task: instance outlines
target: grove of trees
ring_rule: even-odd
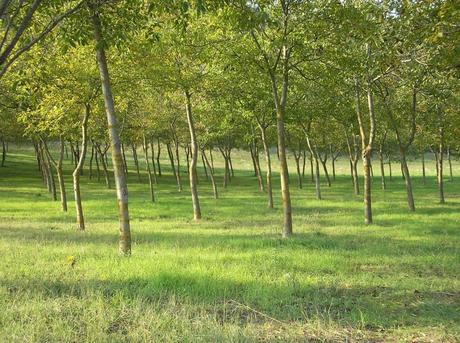
[[[243,149],[251,159],[261,196],[267,197],[267,208],[282,212],[282,237],[295,235],[290,187],[302,187],[311,180],[316,193],[305,195],[322,199],[320,177],[332,188],[336,177],[335,161],[340,157],[350,160],[350,194],[363,195],[364,223],[373,224],[372,176],[374,170],[380,170],[382,191],[386,189],[398,162],[406,189],[408,211],[416,211],[417,205],[408,159],[419,158],[425,184],[425,155],[430,154],[435,157],[440,204],[448,201],[444,193],[445,179],[453,180],[451,162],[460,152],[460,82],[460,4],[452,0],[423,1],[231,0],[131,0],[127,1],[95,0],[0,0],[0,137],[2,145],[1,166],[8,166],[8,143],[26,141],[34,145],[38,172],[54,200],[60,199],[62,211],[67,211],[68,186],[64,181],[63,164],[71,160],[77,229],[85,231],[84,196],[80,190],[81,177],[95,178],[109,188],[115,185],[119,219],[119,250],[122,255],[130,255],[131,244],[126,151],[131,150],[138,179],[145,183],[154,207],[156,200],[155,188],[166,170],[172,170],[179,192],[191,191],[191,217],[198,222],[202,216],[197,170],[201,164],[217,200],[219,187],[230,187],[234,171],[231,152]],[[279,160],[280,186],[273,181],[273,156]],[[281,209],[274,208],[273,187],[281,188]],[[220,153],[225,163],[223,172],[214,168],[214,157]],[[288,169],[288,155],[295,159],[296,170]],[[140,169],[145,164],[148,180],[141,179]],[[160,157],[168,156],[170,166],[160,165]],[[183,174],[182,161],[187,161],[187,175]],[[215,177],[220,172],[223,179],[222,186]],[[363,181],[359,179],[358,168],[362,168]]]

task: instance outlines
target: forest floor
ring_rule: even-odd
[[[129,203],[133,242],[132,257],[124,258],[117,255],[118,226],[115,191],[106,189],[103,181],[89,180],[87,169],[82,179],[82,196],[87,228],[85,232],[75,231],[75,214],[70,177],[70,161],[66,161],[69,212],[63,215],[58,201],[53,202],[43,185],[30,148],[11,146],[6,166],[0,169],[0,342],[243,342],[247,341],[290,342],[369,342],[457,342],[460,336],[460,163],[455,163],[454,172],[459,178],[445,184],[447,204],[439,206],[432,160],[426,187],[418,174],[419,160],[409,164],[414,176],[416,212],[411,214],[406,207],[404,186],[397,164],[393,166],[394,174],[385,192],[380,190],[380,178],[375,165],[374,190],[374,226],[363,225],[362,197],[353,195],[346,158],[340,159],[337,179],[330,188],[322,184],[323,201],[314,200],[314,188],[307,173],[303,190],[298,189],[294,166],[290,160],[294,237],[281,239],[281,216],[278,174],[275,179],[275,210],[266,209],[266,196],[258,191],[247,153],[236,153],[233,159],[236,174],[227,190],[219,187],[220,199],[214,201],[211,188],[200,169],[199,187],[203,218],[200,222],[193,222],[187,176],[183,167],[183,193],[177,191],[167,161],[163,160],[163,174],[156,189],[158,203],[150,203],[146,172],[142,172],[142,184],[131,167],[129,178]],[[215,151],[219,184],[222,180],[222,162]]]

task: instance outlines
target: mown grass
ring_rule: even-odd
[[[416,213],[407,212],[403,183],[400,174],[395,173],[385,192],[381,191],[376,167],[374,183],[374,225],[367,227],[363,224],[361,198],[353,195],[346,160],[340,161],[337,179],[331,188],[322,187],[324,200],[315,200],[313,186],[306,177],[304,190],[297,189],[295,174],[291,177],[295,235],[290,239],[281,239],[281,214],[277,177],[275,181],[275,210],[267,210],[265,195],[258,192],[247,154],[239,152],[234,158],[236,174],[228,189],[219,188],[221,199],[213,200],[210,186],[201,171],[199,187],[204,218],[199,223],[191,221],[191,200],[186,186],[181,194],[177,191],[166,160],[162,164],[164,173],[156,190],[159,202],[150,204],[146,173],[141,184],[134,173],[129,174],[130,209],[133,239],[133,254],[129,259],[117,256],[117,217],[114,190],[107,190],[102,181],[88,180],[88,171],[82,178],[83,203],[87,225],[85,233],[75,231],[73,202],[69,201],[69,213],[61,214],[59,203],[51,201],[41,181],[30,148],[11,146],[6,168],[0,170],[0,342],[144,342],[347,341],[457,341],[460,337],[460,287],[459,279],[460,181],[446,182],[447,205],[439,205],[432,161],[427,185],[422,185],[418,162],[411,163],[415,187]],[[67,189],[71,201],[70,161],[66,161]],[[221,185],[222,163],[215,152]],[[454,175],[460,175],[460,166],[457,161],[454,166]],[[184,187],[188,183],[184,171]]]

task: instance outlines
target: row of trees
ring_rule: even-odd
[[[296,163],[298,186],[302,187],[307,161],[316,187],[316,198],[321,199],[320,174],[321,168],[329,185],[335,177],[335,162],[340,154],[348,154],[354,192],[359,195],[358,160],[362,160],[364,180],[364,221],[372,224],[372,159],[379,161],[382,178],[382,189],[386,188],[384,164],[399,159],[406,187],[409,211],[415,210],[410,171],[407,164],[408,153],[422,156],[423,173],[425,152],[432,151],[436,158],[440,202],[444,202],[443,184],[444,158],[459,151],[458,137],[460,126],[458,87],[458,5],[452,1],[425,2],[385,1],[381,2],[279,1],[135,1],[119,2],[89,0],[80,2],[58,1],[48,4],[35,1],[26,5],[19,1],[5,1],[0,9],[3,35],[0,82],[2,102],[0,133],[3,141],[26,136],[34,142],[40,169],[52,191],[53,173],[57,174],[63,210],[67,209],[62,165],[67,145],[75,164],[73,179],[78,228],[85,229],[79,182],[88,151],[91,174],[93,162],[102,167],[106,184],[110,187],[109,164],[111,159],[117,193],[120,224],[120,252],[130,254],[130,233],[125,148],[131,148],[139,176],[138,149],[140,145],[147,168],[151,198],[155,202],[154,185],[161,175],[160,154],[167,154],[180,192],[182,188],[180,153],[186,156],[194,219],[201,219],[197,175],[199,157],[218,197],[211,152],[219,150],[225,161],[224,188],[233,174],[231,154],[236,147],[250,151],[260,190],[266,191],[268,207],[273,208],[271,147],[276,146],[280,169],[284,238],[292,234],[292,214],[287,156],[291,152]],[[59,155],[48,148],[49,142],[59,142]],[[265,158],[266,175],[261,174],[260,152]],[[331,175],[326,164],[332,162]]]

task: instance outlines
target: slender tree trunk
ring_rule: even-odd
[[[106,183],[107,188],[110,189],[110,179],[108,170],[106,162],[106,160],[104,157],[105,154],[104,153],[101,148],[99,144],[97,144],[96,147],[97,148],[99,152],[100,160],[102,164],[103,169]],[[99,165],[97,165],[98,171],[99,169]],[[98,178],[99,180],[99,177]]]
[[[205,174],[206,180],[209,180],[209,177],[207,168],[204,158],[203,154],[201,154],[202,159],[203,169]]]
[[[57,196],[56,185],[53,171],[52,171],[50,158],[47,154],[45,157],[47,161],[47,164],[49,169],[49,173],[51,188],[51,193],[53,201],[57,201]]]
[[[333,181],[336,181],[336,170],[335,166],[336,156],[335,157],[332,151],[331,152],[331,161],[332,167]]]
[[[155,154],[154,145],[152,141],[150,141],[151,153],[151,161],[153,169],[153,175],[154,183],[157,184],[158,184],[157,174],[157,170],[155,160]]]
[[[380,144],[379,151],[380,170],[381,174],[381,186],[382,190],[386,190],[385,172],[384,163],[383,150],[383,146],[381,145]]]
[[[250,144],[249,147],[251,158],[253,164],[254,176],[258,176],[256,164],[254,153],[253,146],[253,144]]]
[[[138,178],[138,181],[141,182],[141,180],[139,164],[137,152],[137,148],[135,144],[133,144],[132,147],[133,158],[135,165]]]
[[[34,139],[33,143],[36,156],[37,165],[38,171],[42,172],[42,168],[39,153],[39,149],[38,144]]]
[[[180,177],[177,172],[176,169],[174,159],[174,155],[170,144],[168,142],[167,146],[167,150],[170,161],[171,166],[174,178],[175,178],[178,187],[178,191],[180,192],[182,191],[182,187]]]
[[[232,179],[234,176],[234,172],[231,156],[231,152],[229,152],[228,157],[231,174]]]
[[[160,140],[161,139],[157,138],[157,142],[158,148],[156,157],[158,169],[158,176],[160,177],[162,176],[161,169],[160,159],[161,149],[161,145]]]
[[[100,157],[98,156],[100,156],[98,152],[97,146],[96,144],[95,159],[96,164],[97,180],[99,183],[100,179],[100,170],[99,161]]]
[[[112,150],[112,156],[117,193],[119,212],[119,220],[120,224],[119,231],[119,252],[128,256],[131,252],[131,240],[128,205],[128,191],[125,174],[123,168],[123,164],[121,150],[120,141],[117,129],[118,125],[115,113],[113,100],[109,78],[109,74],[107,66],[107,62],[104,49],[104,41],[102,35],[102,31],[99,14],[95,8],[93,8],[92,17],[97,56],[97,61],[101,77],[101,81],[107,117]]]
[[[95,149],[93,143],[91,146],[91,154],[89,164],[89,178],[91,181],[93,174],[93,167],[94,151]]]
[[[85,230],[85,224],[83,211],[81,198],[80,183],[81,170],[83,167],[84,162],[87,148],[87,125],[90,113],[90,107],[87,103],[85,106],[85,112],[84,117],[82,123],[82,149],[78,160],[77,165],[72,174],[73,178],[73,183],[75,202],[76,211],[77,229],[81,230]]]
[[[443,173],[443,165],[444,143],[444,132],[443,128],[441,128],[439,137],[440,138],[439,143],[439,149],[437,161],[438,167],[438,182],[439,196],[440,204],[444,204],[445,202],[444,190]]]
[[[175,148],[175,154],[177,166],[177,173],[176,173],[178,185],[179,191],[182,191],[182,183],[180,165],[179,145],[179,144],[177,140],[174,142]]]
[[[128,167],[126,157],[124,145],[125,144],[121,143],[121,147],[123,162],[124,169],[126,178],[128,178],[129,173],[128,172]]]
[[[202,152],[202,156],[207,166],[208,167],[212,185],[214,197],[216,199],[218,199],[218,192],[215,178],[213,169],[212,168],[206,155],[205,149],[203,149]]]
[[[60,136],[60,148],[59,157],[58,161],[55,161],[52,156],[45,141],[43,141],[43,145],[48,156],[48,160],[50,160],[55,168],[58,179],[59,189],[60,191],[61,207],[64,212],[67,212],[68,208],[67,207],[67,200],[64,180],[62,167],[63,163],[64,155],[65,144],[64,140],[62,136]]]
[[[256,146],[255,145],[254,154],[254,159],[256,168],[256,172],[258,181],[259,190],[260,192],[264,192],[265,191],[264,187],[264,183],[263,179],[260,165],[259,152]]]
[[[450,182],[453,182],[453,178],[452,165],[451,158],[450,147],[448,147],[447,150],[447,155],[449,167],[449,171],[450,179],[449,177]]]
[[[190,156],[191,152],[190,147],[186,146],[184,149],[185,154],[186,156],[187,168],[187,173],[189,173],[190,167]]]
[[[181,191],[180,183],[178,183],[178,181],[174,159],[170,143],[167,143],[166,148],[167,146],[167,151],[170,162],[173,175],[173,176],[177,183],[179,191]]]
[[[302,180],[306,179],[305,178],[306,161],[306,151],[304,148],[302,154],[303,154],[302,159],[303,163],[302,170]]]
[[[296,165],[296,169],[298,178],[298,188],[301,189],[302,189],[302,176],[300,166],[300,161],[301,153],[300,150],[298,156],[295,151],[294,154],[294,156]]]
[[[352,162],[353,171],[352,169],[353,175],[352,174],[353,178],[354,190],[355,195],[360,195],[359,178],[357,166],[358,164],[358,160],[356,160]]]
[[[143,147],[146,165],[146,169],[148,176],[149,181],[149,185],[151,200],[153,202],[155,202],[155,198],[153,184],[153,179],[151,169],[150,167],[150,163],[148,155],[148,151],[149,145],[148,147],[147,141],[145,135],[143,137]]]
[[[322,198],[321,194],[320,181],[320,173],[319,162],[317,158],[315,158],[315,185],[316,199],[321,200]]]
[[[2,139],[2,156],[1,167],[5,167],[6,156],[7,152],[5,141],[6,140]]]
[[[415,206],[414,202],[412,186],[412,182],[409,171],[406,158],[406,152],[404,148],[400,147],[401,164],[404,176],[405,183],[406,187],[407,198],[409,210],[411,211],[415,211]]]
[[[267,171],[266,180],[267,184],[268,208],[273,208],[274,206],[273,202],[272,181],[272,171],[271,160],[270,151],[266,135],[266,127],[260,126],[259,125],[261,132],[261,136],[265,154],[266,165]]]
[[[198,194],[197,183],[197,168],[198,150],[198,146],[194,124],[191,101],[191,96],[189,92],[185,90],[187,120],[189,128],[190,134],[191,160],[189,172],[190,184],[192,200],[194,220],[198,220],[201,219],[201,212]]]
[[[331,182],[327,168],[327,158],[324,159],[320,158],[320,161],[323,168],[323,170],[325,174],[328,186],[329,187],[331,187]]]
[[[215,174],[214,161],[212,152],[212,148],[209,148],[210,157],[210,161],[213,174],[214,172]]]

